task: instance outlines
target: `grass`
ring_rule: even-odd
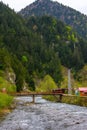
[[[0,114],[2,110],[3,111],[6,110],[11,106],[13,99],[14,98],[5,93],[2,93],[3,89],[5,88],[7,93],[10,92],[15,92],[16,90],[16,86],[9,81],[8,81],[4,72],[5,71],[1,71],[0,69]]]
[[[4,93],[0,93],[0,119],[2,119],[4,115],[8,114],[10,111],[10,107],[13,101],[13,97],[10,96]]]
[[[0,93],[0,109],[7,108],[10,106],[13,100],[13,97],[10,96],[4,93]]]
[[[12,84],[9,82],[4,78],[0,76],[0,90],[1,92],[3,88],[5,88],[7,92],[12,92],[16,91],[16,86],[13,84]]]
[[[82,96],[84,97],[72,95],[65,95],[67,96],[63,96],[61,102],[64,103],[76,105],[80,106],[87,107],[87,96]],[[50,101],[57,102],[59,101],[59,96],[43,96],[43,98]]]
[[[82,96],[84,97],[76,96],[72,96],[66,95],[68,96],[64,96],[63,95],[62,102],[75,105],[83,106],[87,107],[87,97]]]
[[[51,101],[54,101],[52,102],[56,101],[56,97],[54,96],[43,96],[44,99]]]

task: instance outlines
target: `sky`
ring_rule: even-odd
[[[51,1],[56,1],[63,4],[64,5],[68,6],[81,12],[82,13],[87,15],[87,0],[53,0]],[[1,1],[3,1],[3,3],[8,4],[10,8],[14,9],[16,12],[19,11],[24,8],[28,5],[31,4],[31,3],[37,1],[35,0],[0,0]]]

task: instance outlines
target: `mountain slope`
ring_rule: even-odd
[[[61,65],[59,57],[55,55],[54,49],[53,51],[52,48],[49,48],[45,45],[43,39],[41,42],[41,38],[39,34],[37,34],[31,30],[32,29],[27,28],[25,20],[8,7],[1,2],[0,3],[0,7],[1,11],[0,18],[0,57],[0,69],[5,71],[7,69],[12,67],[12,68],[16,75],[16,80],[15,82],[17,86],[17,89],[18,91],[22,89],[26,82],[30,88],[34,89],[34,79],[33,81],[34,75],[37,76],[41,77],[47,74],[51,74],[56,81],[59,82],[60,82],[61,75],[61,71],[60,67]],[[52,68],[52,62],[54,62],[53,56],[55,58],[56,63],[55,68]],[[6,54],[9,52],[9,55]],[[59,75],[59,79],[57,78]],[[49,62],[50,60],[50,64]]]
[[[50,15],[51,16],[56,17],[56,18],[61,20],[67,24],[73,27],[80,35],[81,36],[85,38],[87,38],[87,16],[69,7],[63,5],[57,2],[54,2],[50,0],[36,0],[36,1],[23,9],[19,12],[23,17],[36,16]]]
[[[33,36],[31,31],[28,31],[25,25],[25,20],[17,14],[7,6],[1,2],[0,3],[0,70],[2,70],[9,73],[9,70],[13,70],[16,76],[16,78],[15,82],[17,86],[17,91],[23,90],[22,89],[23,87],[25,82],[29,85],[30,83],[28,82],[32,82],[32,78],[31,77],[27,71],[27,68],[25,66],[24,56],[27,59],[28,56],[26,56],[27,54],[26,49],[27,51],[27,43],[29,48],[30,47],[29,40],[34,39],[34,36]]]
[[[0,70],[2,71],[13,70],[16,76],[16,78],[15,82],[17,86],[17,91],[23,90],[23,86],[30,86],[28,87],[34,90],[35,89],[34,78],[39,79],[36,77],[42,78],[48,74],[52,77],[57,84],[60,85],[63,79],[62,77],[61,68],[62,65],[67,67],[68,68],[73,68],[73,71],[77,73],[78,70],[83,67],[84,63],[87,63],[87,42],[84,40],[79,38],[69,25],[67,26],[62,22],[54,18],[49,16],[37,17],[30,17],[27,20],[23,18],[17,14],[12,10],[1,2],[0,3],[0,54]]]

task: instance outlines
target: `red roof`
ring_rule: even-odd
[[[78,89],[80,90],[79,91],[87,92],[87,87],[82,87]]]

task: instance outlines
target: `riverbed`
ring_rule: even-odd
[[[50,102],[45,100],[40,97],[36,97],[35,100],[35,104],[31,103],[32,99],[31,97],[17,97],[16,100],[18,101],[16,109],[11,112],[11,113],[6,116],[4,120],[0,122],[0,130],[87,130],[87,107],[83,107],[72,105],[70,105],[62,103],[56,103]]]

